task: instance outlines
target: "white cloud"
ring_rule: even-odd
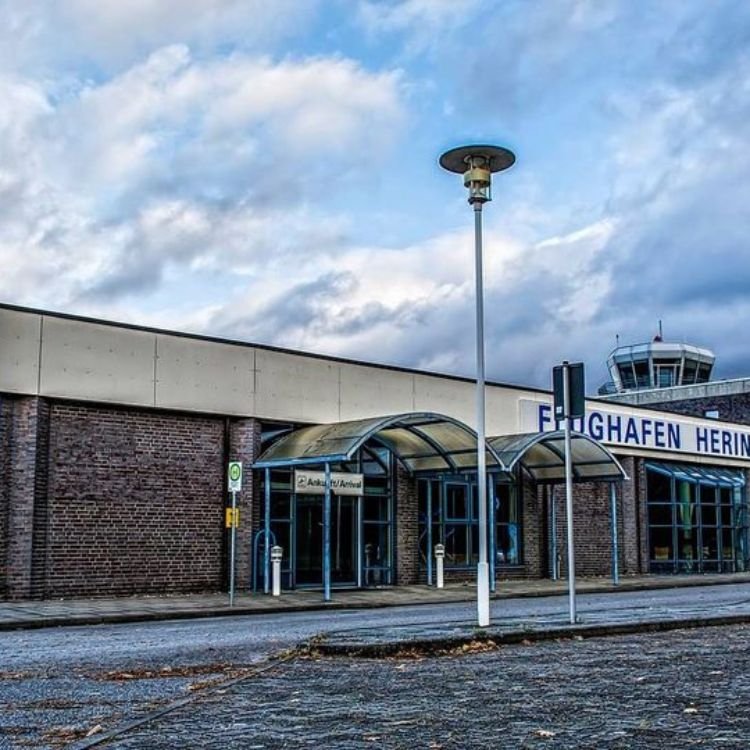
[[[428,48],[437,49],[439,41],[467,27],[471,23],[478,23],[473,12],[482,4],[480,0],[369,0],[360,0],[358,7],[358,21],[370,35],[377,35],[395,33],[404,33],[408,37],[407,50],[411,53],[416,53]]]
[[[91,64],[110,70],[126,69],[153,49],[183,42],[204,56],[229,47],[246,50],[269,51],[275,48],[279,41],[301,32],[317,10],[318,0],[273,0],[124,0],[24,0],[23,4],[6,0],[0,4],[0,51],[0,60],[8,65],[44,70],[49,65],[64,69],[72,65]]]
[[[146,61],[103,84],[86,86],[75,98],[59,107],[59,117],[68,143],[76,147],[67,160],[78,179],[115,184],[119,193],[145,182],[179,185],[179,191],[242,191],[242,185],[253,184],[260,194],[297,191],[311,178],[340,170],[342,154],[375,159],[398,132],[403,120],[399,73],[369,73],[350,60],[323,58],[275,63],[268,59],[237,55],[205,61],[194,61],[185,45],[176,45],[153,52]]]
[[[399,73],[370,73],[352,61],[341,57],[278,61],[238,54],[210,60],[195,60],[183,44],[157,49],[143,62],[100,84],[85,83],[58,101],[36,81],[8,76],[0,79],[0,93],[6,105],[0,113],[0,188],[6,220],[0,227],[0,258],[6,261],[0,293],[16,302],[59,306],[82,300],[107,298],[110,303],[120,294],[156,293],[166,274],[218,272],[256,273],[260,263],[288,262],[290,256],[308,252],[311,258],[335,250],[347,230],[347,222],[321,206],[345,182],[356,183],[365,164],[380,159],[398,136],[405,117]]]

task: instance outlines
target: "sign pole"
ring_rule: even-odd
[[[577,619],[576,614],[575,569],[574,540],[573,517],[571,441],[570,393],[569,370],[569,365],[567,361],[562,364],[563,372],[564,431],[565,441],[565,469],[566,503],[567,544],[568,560],[568,577],[570,624],[575,624]]]
[[[237,528],[236,519],[237,510],[236,497],[236,491],[232,490],[232,524],[230,534],[230,582],[229,603],[230,607],[234,607],[235,585],[235,568],[236,532]]]
[[[231,461],[228,466],[227,479],[227,487],[232,497],[231,510],[227,509],[226,514],[227,516],[225,524],[230,530],[230,564],[229,599],[229,606],[234,607],[235,589],[235,569],[236,547],[236,533],[239,522],[239,512],[237,506],[237,493],[242,489],[242,462],[235,461]]]

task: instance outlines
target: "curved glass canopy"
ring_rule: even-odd
[[[510,435],[489,438],[488,442],[497,453],[509,472],[519,465],[534,481],[544,483],[556,483],[565,481],[565,452],[564,430],[550,432]],[[580,482],[595,481],[616,481],[627,479],[627,475],[618,461],[609,450],[593,438],[578,432],[571,432],[571,459],[573,474],[573,481]]]
[[[459,472],[477,470],[477,435],[468,425],[449,417],[433,413],[411,413],[305,427],[284,436],[266,450],[254,465],[255,468],[265,468],[345,462],[365,443],[372,438],[392,451],[411,473],[438,472]],[[488,443],[486,457],[488,471],[504,471],[505,467],[496,452]]]

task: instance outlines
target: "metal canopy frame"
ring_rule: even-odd
[[[359,449],[370,440],[374,440],[392,452],[412,475],[440,472],[460,473],[477,470],[477,435],[469,426],[453,418],[435,413],[424,412],[403,414],[304,427],[282,437],[265,451],[254,464],[254,468],[276,468],[319,464],[328,465],[350,461]],[[495,450],[488,444],[486,454],[488,469],[495,472],[505,472],[505,465]]]
[[[413,476],[433,476],[444,472],[455,474],[477,471],[477,433],[467,425],[451,417],[429,412],[418,412],[304,427],[282,436],[262,454],[252,467],[265,470],[264,557],[264,592],[269,593],[271,518],[271,469],[321,465],[325,473],[323,512],[323,578],[324,600],[329,602],[331,595],[330,554],[331,498],[331,466],[350,462],[369,440],[387,448]],[[519,468],[524,471],[537,483],[553,483],[564,481],[564,431],[495,437],[488,439],[485,452],[488,472],[507,477]],[[614,532],[614,483],[628,478],[615,456],[597,441],[580,433],[572,433],[571,448],[574,481],[611,481]],[[494,557],[494,535],[490,535],[491,552]]]
[[[553,484],[565,482],[564,430],[550,432],[521,434],[493,437],[488,440],[489,444],[498,454],[510,473],[518,466],[537,483],[546,484]],[[573,476],[574,482],[593,482],[597,481],[614,482],[628,479],[627,474],[613,454],[602,444],[583,433],[571,432],[571,453]]]
[[[746,483],[745,476],[741,469],[734,470],[711,466],[693,465],[678,463],[667,463],[652,461],[647,461],[644,467],[658,473],[684,481],[728,487],[744,487]]]

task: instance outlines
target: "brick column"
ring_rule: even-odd
[[[5,599],[7,595],[8,533],[9,511],[9,474],[11,466],[10,453],[13,402],[0,395],[0,600]]]
[[[544,538],[543,529],[546,522],[542,488],[536,486],[526,477],[521,476],[516,486],[519,495],[521,530],[521,540],[522,560],[528,577],[546,577],[542,562],[545,558],[545,552],[542,545]],[[500,573],[497,567],[495,573]]]
[[[25,398],[3,399],[3,427],[8,430],[3,441],[8,450],[5,465],[6,530],[5,561],[5,592],[8,599],[22,599],[43,595],[46,548],[46,509],[48,422],[48,407],[40,398]]]
[[[261,438],[261,426],[259,421],[247,417],[247,419],[233,419],[230,424],[229,433],[228,459],[243,462],[243,488],[237,499],[241,517],[236,539],[236,581],[237,591],[248,591],[251,583],[252,540],[254,532],[253,519],[258,517],[258,512],[264,502],[260,494],[260,477],[256,477],[250,467],[260,454]],[[232,500],[227,494],[227,504]]]
[[[395,581],[397,585],[407,585],[419,583],[419,561],[418,538],[419,530],[417,480],[410,475],[403,466],[394,459],[395,503],[394,513],[395,523]]]
[[[630,479],[622,483],[621,487],[619,509],[621,521],[621,528],[622,572],[626,574],[635,574],[648,572],[648,560],[646,512],[645,473],[642,468],[643,460],[632,457],[620,457],[621,464],[628,475]]]

